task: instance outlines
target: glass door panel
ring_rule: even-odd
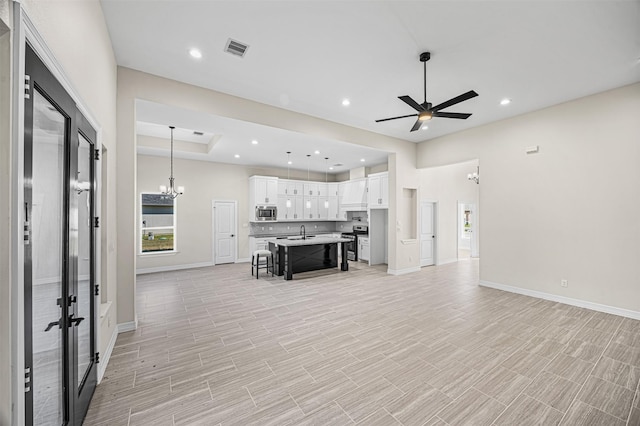
[[[64,198],[65,143],[67,139],[65,132],[67,119],[39,91],[35,89],[33,103],[33,131],[31,183],[31,263],[32,361],[33,423],[40,425],[61,425],[64,421],[64,411],[65,397],[63,393],[63,361],[64,357],[62,321],[63,282],[64,278],[63,263],[64,244],[63,235],[65,229]]]
[[[83,135],[79,133],[78,156],[78,164],[76,190],[73,195],[77,197],[78,221],[78,250],[77,271],[76,312],[75,316],[80,322],[75,322],[77,343],[76,384],[80,390],[93,360],[91,332],[92,304],[93,295],[92,288],[92,233],[93,229],[92,218],[93,183],[91,170],[92,160],[92,145]]]

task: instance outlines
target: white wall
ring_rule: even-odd
[[[640,206],[639,189],[640,175],[640,83],[576,100],[510,119],[422,143],[418,146],[418,167],[428,167],[478,158],[481,166],[480,198],[481,219],[480,223],[481,245],[480,278],[485,281],[633,311],[640,315],[640,243],[640,222],[636,219]],[[532,145],[540,145],[539,154],[526,155],[524,149]],[[560,279],[568,279],[568,288],[560,287]]]
[[[458,216],[458,201],[478,204],[479,185],[467,180],[467,174],[475,171],[478,164],[477,159],[466,162],[444,166],[431,167],[419,170],[420,180],[420,200],[437,201],[436,218],[437,222],[436,235],[436,260],[437,264],[452,262],[457,260]]]

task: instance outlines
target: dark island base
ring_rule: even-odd
[[[276,275],[280,276],[284,275],[284,280],[291,280],[294,273],[304,272],[325,269],[334,268],[338,266],[338,244],[342,244],[341,251],[342,253],[340,265],[342,271],[348,271],[348,265],[346,243],[340,243],[288,246],[278,246],[272,243],[268,244],[270,249],[274,254],[275,262],[275,271]]]

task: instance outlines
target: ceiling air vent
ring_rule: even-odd
[[[237,56],[243,57],[245,53],[249,46],[240,42],[230,39],[228,39],[224,50],[227,52]]]
[[[193,134],[197,136],[203,136],[204,134],[203,132],[197,131],[193,131]]]

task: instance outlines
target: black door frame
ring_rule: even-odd
[[[26,92],[24,108],[24,207],[26,223],[31,223],[32,204],[33,148],[33,98],[36,90],[54,106],[65,119],[63,200],[62,259],[62,293],[58,299],[60,310],[59,326],[62,331],[62,363],[63,425],[73,425],[82,423],[97,382],[96,317],[95,313],[96,305],[94,288],[95,282],[95,228],[91,226],[90,239],[90,318],[85,319],[90,322],[90,353],[92,358],[86,375],[78,387],[77,368],[77,334],[74,319],[77,314],[76,298],[78,290],[77,265],[78,259],[78,231],[70,229],[73,215],[77,224],[78,210],[76,198],[72,196],[76,188],[77,180],[79,132],[91,143],[91,158],[94,159],[96,132],[78,109],[72,98],[39,58],[27,41],[25,48],[25,74],[29,76],[29,87],[25,87]],[[33,376],[32,307],[32,294],[33,280],[32,273],[33,261],[31,244],[26,244],[24,252],[24,317],[25,347],[25,377],[28,381],[25,386],[25,421],[28,426],[33,424],[33,386],[39,379]],[[90,162],[91,190],[90,215],[92,226],[95,222],[95,200],[96,194],[95,159]]]

